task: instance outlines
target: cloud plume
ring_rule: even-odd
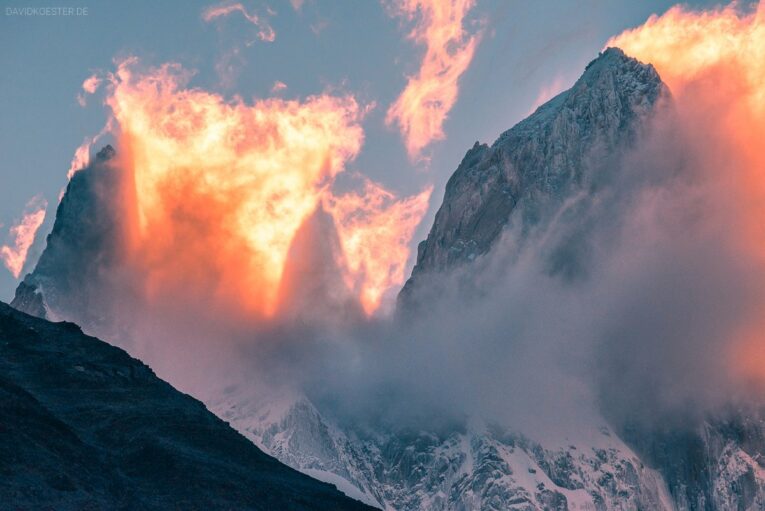
[[[202,14],[202,19],[206,22],[210,22],[215,19],[220,17],[224,17],[236,12],[240,12],[246,20],[257,28],[257,36],[261,41],[268,42],[273,42],[276,37],[276,33],[267,20],[255,14],[250,14],[244,6],[240,3],[224,3],[212,6],[205,9]]]
[[[347,275],[347,285],[352,289],[360,288],[360,300],[366,312],[370,314],[379,307],[386,292],[395,292],[405,279],[405,273],[409,252],[409,245],[415,230],[428,208],[432,187],[427,188],[418,194],[399,200],[394,194],[370,180],[365,179],[362,191],[328,197],[326,208],[335,219],[349,271]]]
[[[410,159],[417,159],[425,147],[433,141],[444,139],[443,125],[457,100],[459,89],[458,81],[469,66],[480,38],[477,34],[470,34],[463,25],[466,16],[474,4],[474,0],[396,0],[389,6],[395,15],[416,23],[407,37],[426,48],[418,73],[409,77],[405,88],[387,112],[386,121],[388,125],[398,124]]]
[[[765,4],[759,3],[749,6],[734,3],[706,11],[696,11],[680,6],[674,7],[661,16],[652,16],[644,25],[624,32],[609,41],[608,45],[617,45],[639,58],[652,63],[672,89],[676,97],[684,129],[696,139],[705,141],[697,146],[698,153],[706,156],[701,168],[714,167],[714,176],[721,181],[720,189],[729,192],[729,208],[736,213],[732,241],[742,255],[756,256],[761,263],[765,263],[765,237],[762,230],[762,219],[765,214],[765,153],[762,149],[762,135],[765,131]],[[756,315],[740,323],[738,333],[731,342],[736,354],[731,362],[738,371],[765,382],[765,373],[760,362],[765,360],[765,340],[759,332],[764,331],[762,321]]]
[[[145,272],[147,291],[174,288],[179,285],[196,287],[196,292],[268,317],[285,306],[277,302],[290,246],[301,225],[324,204],[337,224],[343,251],[342,271],[370,314],[379,306],[383,292],[403,281],[403,262],[407,259],[409,238],[424,213],[429,192],[410,199],[401,199],[370,182],[360,194],[334,194],[334,179],[359,152],[365,135],[360,124],[365,111],[352,96],[316,95],[301,101],[272,98],[247,104],[239,100],[228,102],[218,95],[185,86],[191,75],[176,64],[142,71],[136,58],[123,62],[112,76],[106,104],[111,108],[128,170],[132,173],[135,189],[134,259]],[[388,243],[376,251],[358,242],[358,237]]]

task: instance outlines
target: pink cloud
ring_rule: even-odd
[[[82,87],[83,91],[89,94],[94,94],[100,85],[102,80],[98,76],[94,74],[89,77],[83,82]]]
[[[241,13],[245,18],[249,22],[256,26],[258,30],[257,36],[261,41],[270,42],[275,41],[276,33],[266,20],[254,14],[250,14],[241,3],[224,3],[218,5],[209,7],[203,11],[202,18],[205,22],[209,22],[219,17],[224,17],[236,12]]]
[[[87,102],[85,94],[94,94],[100,85],[102,81],[97,75],[93,74],[84,81],[82,85],[82,89],[84,93],[77,94],[76,98],[78,103],[81,107],[85,107]]]
[[[275,81],[271,89],[272,94],[273,93],[278,93],[282,91],[287,89],[287,85],[283,82],[276,80],[278,81]]]

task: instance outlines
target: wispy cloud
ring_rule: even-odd
[[[458,96],[458,80],[469,66],[480,38],[480,33],[469,34],[463,25],[464,19],[474,4],[475,0],[395,0],[391,5],[393,14],[409,21],[417,20],[415,26],[407,36],[415,42],[426,47],[426,51],[417,74],[409,77],[406,87],[387,112],[386,121],[388,125],[397,124],[402,134],[410,159],[418,159],[423,148],[433,141],[444,139],[443,125]]]
[[[93,74],[84,81],[82,85],[82,93],[77,94],[77,101],[81,107],[86,107],[86,94],[94,94],[100,85],[102,81],[96,74]]]
[[[326,19],[318,19],[316,22],[311,24],[310,27],[311,31],[318,37],[329,25],[329,21]]]
[[[349,270],[346,282],[351,289],[359,289],[361,305],[369,315],[380,306],[387,292],[396,289],[404,282],[410,242],[428,208],[432,187],[428,186],[419,193],[408,197],[402,198],[367,178],[361,177],[363,181],[362,192],[353,191],[340,195],[333,195],[326,200],[325,207],[334,219]]]
[[[76,172],[88,166],[90,162],[90,151],[94,144],[100,139],[113,131],[113,120],[111,117],[102,129],[97,135],[84,137],[82,144],[76,149],[70,164],[70,167],[67,173],[67,178],[71,179]]]
[[[24,214],[21,220],[10,228],[11,243],[0,247],[0,258],[5,266],[12,274],[14,278],[18,278],[24,266],[30,248],[35,238],[35,235],[45,218],[47,203],[41,196],[36,196],[27,203]]]
[[[228,3],[224,3],[209,7],[202,12],[202,19],[206,22],[210,22],[215,19],[220,17],[224,17],[237,12],[241,13],[247,21],[254,25],[258,29],[257,36],[261,41],[272,42],[276,39],[276,34],[274,30],[270,25],[267,20],[255,14],[250,14],[244,6],[240,3]]]
[[[287,89],[287,85],[283,82],[276,80],[271,88],[271,92],[275,94],[276,93],[278,93]]]
[[[94,74],[89,77],[83,82],[82,87],[83,91],[89,94],[94,94],[101,83],[102,80],[95,74]]]

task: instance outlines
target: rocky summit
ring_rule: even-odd
[[[654,68],[627,56],[619,48],[609,48],[587,66],[583,74],[572,87],[541,106],[530,116],[502,134],[491,146],[477,142],[467,153],[447,183],[444,198],[426,240],[419,244],[416,265],[402,293],[404,298],[415,290],[417,279],[458,266],[487,253],[512,220],[521,223],[525,230],[534,224],[543,208],[553,201],[559,201],[596,180],[599,174],[613,170],[608,166],[633,146],[661,98],[669,96],[669,92]]]

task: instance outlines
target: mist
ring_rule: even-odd
[[[739,69],[748,63],[737,61],[670,78],[673,96],[664,98],[646,129],[628,151],[593,161],[585,179],[559,196],[518,204],[500,240],[483,256],[448,273],[419,275],[415,292],[391,314],[376,309],[391,282],[400,282],[409,239],[424,211],[431,190],[404,200],[368,182],[364,193],[328,196],[326,182],[357,154],[363,137],[354,98],[317,97],[304,104],[277,101],[229,104],[217,96],[185,91],[167,66],[137,79],[112,77],[112,103],[128,102],[132,108],[112,108],[124,117],[117,160],[108,166],[120,174],[119,201],[113,201],[114,187],[86,185],[102,163],[73,175],[69,190],[85,187],[99,205],[87,219],[110,239],[89,241],[87,277],[68,287],[84,299],[71,301],[67,317],[147,362],[162,378],[209,403],[230,388],[267,402],[285,394],[305,395],[333,421],[404,428],[462,427],[473,419],[533,435],[567,436],[599,427],[601,421],[620,427],[692,426],[733,406],[760,406],[765,377],[761,311],[765,305],[765,241],[761,233],[763,149],[751,141],[764,127],[762,109],[750,108],[759,91]],[[182,103],[189,94],[201,102],[207,115],[240,138],[257,141],[248,146],[222,145],[219,165],[195,168],[208,157],[187,152],[206,132],[160,132],[173,149],[161,165],[151,159],[162,147],[150,122],[141,134],[127,129],[136,111],[164,114],[167,104]],[[296,193],[288,181],[273,184],[286,207],[260,211],[274,190],[254,189],[242,194],[239,180],[216,181],[235,161],[239,175],[251,180],[246,161],[257,161],[266,176],[271,168],[264,154],[293,169],[305,192]],[[270,145],[240,131],[248,123],[225,123],[229,111],[248,119],[260,110],[309,132],[318,128],[338,154],[260,126]],[[270,220],[257,223],[264,236],[253,241],[246,219],[254,212],[258,218],[278,218],[285,228],[275,230]],[[354,136],[349,147],[328,119]],[[151,234],[135,242],[142,220]],[[145,82],[165,85],[146,94]],[[153,199],[138,205],[136,192]],[[180,108],[178,126],[188,126]],[[288,206],[298,200],[300,216]],[[180,183],[167,176],[184,176]]]
[[[737,188],[724,138],[706,125],[702,131],[682,98],[667,100],[635,148],[593,171],[590,180],[561,199],[532,205],[543,214],[533,226],[523,224],[524,203],[519,205],[505,233],[488,254],[448,274],[431,274],[419,281],[414,300],[391,316],[367,317],[337,268],[338,241],[330,218],[319,210],[304,223],[292,244],[281,303],[287,304],[274,318],[250,318],[233,304],[229,310],[166,289],[159,307],[156,301],[140,313],[144,320],[132,332],[133,349],[168,380],[195,395],[210,399],[232,386],[266,401],[286,392],[306,394],[332,420],[363,425],[385,424],[391,428],[461,427],[474,418],[533,436],[570,437],[609,421],[618,428],[630,424],[691,427],[733,405],[758,405],[762,381],[739,364],[744,332],[759,323],[765,277],[759,256],[740,234],[744,214]]]
[[[698,122],[703,98],[689,94],[666,101],[643,137],[632,150],[594,172],[591,180],[562,200],[533,206],[543,211],[540,222],[530,227],[523,225],[521,203],[502,238],[486,256],[448,275],[431,275],[419,282],[415,302],[392,318],[332,329],[302,331],[271,353],[281,374],[290,374],[315,401],[344,420],[415,427],[460,422],[475,416],[506,427],[537,434],[563,435],[587,428],[600,413],[617,427],[637,424],[643,427],[695,427],[701,421],[734,406],[759,406],[763,380],[740,364],[741,351],[749,349],[742,333],[759,325],[765,279],[761,259],[741,230],[751,212],[743,204],[735,175],[747,172],[732,155],[735,150],[709,120]],[[246,348],[253,360],[262,355],[256,343]]]
[[[763,303],[763,270],[757,255],[744,249],[740,237],[741,213],[734,206],[737,193],[720,167],[721,145],[713,132],[701,134],[687,127],[677,110],[668,106],[633,151],[605,167],[592,181],[560,203],[550,201],[540,222],[524,232],[521,204],[510,227],[488,255],[449,275],[432,275],[420,283],[413,314],[402,310],[397,318],[349,335],[345,343],[328,343],[323,365],[308,364],[304,386],[339,414],[350,414],[353,419],[421,424],[436,417],[457,421],[476,416],[507,427],[538,434],[570,434],[589,426],[600,413],[619,427],[626,424],[691,426],[735,403],[760,404],[756,395],[762,383],[740,369],[737,360],[742,331],[758,319]]]
[[[346,287],[338,263],[339,244],[331,217],[319,209],[300,227],[291,245],[279,302],[284,304],[274,317],[252,316],[240,305],[179,283],[145,293],[143,268],[128,258],[98,272],[109,279],[91,278],[90,303],[108,304],[109,328],[95,327],[93,332],[121,345],[179,388],[208,401],[231,385],[267,400],[286,391],[306,394],[324,412],[341,421],[402,427],[445,427],[475,418],[531,434],[566,435],[589,428],[600,414],[619,424],[634,421],[691,424],[737,400],[751,400],[752,379],[736,369],[735,356],[741,333],[762,308],[765,277],[757,256],[744,249],[737,226],[746,212],[736,209],[738,192],[720,166],[728,154],[714,131],[689,129],[697,124],[682,118],[683,102],[673,101],[658,114],[642,140],[630,152],[599,167],[590,180],[563,198],[532,205],[543,214],[533,226],[523,224],[524,203],[518,207],[505,233],[488,254],[451,273],[428,275],[419,282],[414,301],[391,316],[366,316],[356,296]],[[215,272],[190,282],[215,282]]]

